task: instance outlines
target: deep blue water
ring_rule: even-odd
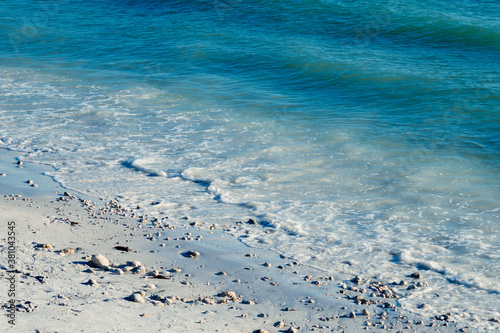
[[[277,248],[312,264],[365,275],[404,276],[408,270],[426,268],[432,287],[446,292],[440,300],[427,299],[431,292],[401,302],[412,311],[419,302],[433,303],[434,309],[468,313],[481,319],[500,315],[500,302],[484,301],[500,292],[500,7],[499,1],[304,1],[110,1],[28,1],[3,0],[0,10],[0,147],[20,150],[26,159],[55,166],[53,176],[69,188],[104,197],[116,197],[131,206],[162,202],[145,210],[149,214],[187,215],[208,220],[230,222],[249,217],[260,219],[268,227],[252,230],[248,244]],[[348,260],[355,263],[348,267],[341,263]]]

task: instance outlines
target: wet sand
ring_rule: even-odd
[[[409,312],[400,306],[398,300],[403,297],[410,297],[413,290],[426,287],[425,275],[410,271],[405,281],[380,281],[368,276],[348,276],[308,266],[271,250],[247,247],[230,233],[241,225],[252,225],[254,221],[235,221],[234,225],[214,225],[187,217],[175,220],[164,217],[141,215],[140,209],[127,209],[114,200],[89,197],[61,187],[42,173],[51,169],[27,163],[18,166],[15,152],[2,151],[0,163],[1,185],[0,211],[2,254],[0,301],[6,314],[9,306],[9,277],[15,274],[15,326],[10,325],[8,316],[0,319],[0,332],[245,332],[376,332],[388,330],[396,332],[477,332],[466,319],[447,314],[433,318]],[[12,220],[15,226],[16,248],[16,262],[14,272],[7,265],[7,227]]]

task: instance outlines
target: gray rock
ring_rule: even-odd
[[[97,286],[100,284],[94,279],[90,279],[85,283],[84,284],[91,286]]]
[[[132,272],[133,274],[137,274],[142,275],[146,274],[146,268],[142,265],[140,266],[139,266],[133,269]]]
[[[185,257],[186,256],[190,258],[198,258],[200,255],[200,253],[195,251],[189,251],[185,253]]]
[[[362,283],[363,281],[361,277],[360,276],[356,276],[352,281],[353,282],[357,285],[363,284]]]
[[[105,266],[109,266],[109,261],[103,255],[99,254],[92,256],[91,261],[93,265],[99,268],[101,268]]]
[[[137,293],[135,293],[130,296],[129,295],[129,300],[133,302],[140,303],[145,303],[145,300],[143,296]]]

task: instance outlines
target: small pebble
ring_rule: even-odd
[[[105,266],[109,266],[109,261],[103,255],[99,254],[95,255],[93,255],[91,259],[92,265],[93,263],[96,267],[101,268]]]
[[[75,250],[72,248],[67,248],[60,251],[61,256],[62,255],[65,255],[74,254]]]
[[[94,279],[89,279],[85,284],[92,286],[97,286],[100,284]]]
[[[200,253],[195,251],[189,251],[185,253],[186,256],[190,258],[198,258],[200,255]]]
[[[140,261],[127,261],[126,265],[129,266],[135,267],[134,268],[142,265]]]
[[[130,301],[138,303],[145,303],[145,300],[143,296],[138,293],[133,293],[129,298]]]
[[[255,305],[255,302],[251,300],[244,300],[240,303],[244,304],[249,305]]]

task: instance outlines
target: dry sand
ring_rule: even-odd
[[[8,316],[0,317],[0,332],[260,332],[378,332],[388,330],[396,332],[448,332],[467,331],[468,323],[463,319],[444,314],[442,318],[430,318],[407,312],[398,305],[398,297],[410,297],[409,286],[425,286],[425,278],[408,278],[405,285],[392,285],[387,281],[376,281],[370,277],[359,277],[333,274],[308,266],[267,249],[249,248],[230,235],[233,226],[211,225],[189,219],[173,220],[148,216],[123,208],[117,201],[86,197],[60,187],[48,177],[42,175],[48,168],[31,164],[16,165],[15,152],[2,151],[0,159],[0,183],[0,232],[2,260],[0,270],[0,301],[4,314],[8,314],[10,276],[15,275],[15,326],[10,325]],[[11,220],[15,223],[16,241],[16,263],[14,274],[8,266],[8,224]],[[100,261],[91,257],[98,254],[103,255]],[[108,265],[100,268],[95,267],[95,263]],[[37,187],[27,184],[30,179]]]

